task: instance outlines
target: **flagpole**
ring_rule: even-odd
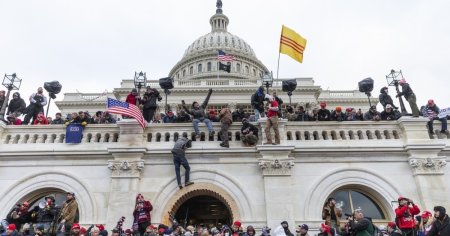
[[[277,65],[278,63],[277,68],[277,78],[276,79],[278,84],[279,72],[280,58],[281,53],[279,52],[278,62]]]
[[[217,68],[217,78],[219,81],[219,76],[220,66],[220,62],[218,59]]]

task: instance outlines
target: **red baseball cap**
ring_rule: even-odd
[[[7,228],[7,230],[11,230],[12,231],[16,230],[16,225],[14,224],[9,224]]]
[[[74,223],[72,226],[72,229],[76,229],[76,228],[80,229],[80,225],[78,223]]]

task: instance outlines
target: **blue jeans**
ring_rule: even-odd
[[[443,131],[447,130],[447,121],[446,117],[442,118],[434,117],[433,120],[430,120],[427,125],[428,125],[428,129],[430,133],[434,133],[433,126],[433,121],[436,120],[440,120],[442,124],[441,131]]]
[[[181,164],[184,167],[185,171],[185,183],[189,182],[190,178],[190,167],[188,162],[184,155],[173,155],[173,160],[175,167],[175,169],[176,177],[178,185],[181,185],[181,181],[180,168]]]
[[[255,121],[259,121],[258,120],[260,117],[261,114],[261,117],[265,117],[265,113],[264,112],[260,112],[258,109],[254,109],[255,117]]]
[[[213,129],[212,122],[208,119],[206,118],[202,120],[197,119],[193,119],[193,122],[194,130],[196,134],[200,134],[199,128],[199,124],[200,122],[204,122],[207,126],[208,127],[208,131],[210,132],[214,131]]]

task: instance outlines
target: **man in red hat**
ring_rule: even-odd
[[[16,225],[14,224],[9,224],[4,235],[10,236],[14,236],[18,235],[18,233],[16,229]]]
[[[400,230],[398,230],[395,222],[389,222],[387,225],[387,231],[389,236],[402,236],[402,234]]]
[[[412,200],[405,197],[400,196],[398,199],[399,204],[398,208],[395,209],[396,217],[396,221],[400,230],[401,230],[403,235],[406,236],[414,236],[416,235],[414,214],[415,215],[420,214],[420,210],[418,206],[414,204]]]
[[[146,201],[141,193],[136,196],[136,201],[135,208],[133,214],[134,218],[133,229],[135,231],[139,231],[140,235],[144,234],[146,229],[151,223],[151,217],[150,213],[153,209],[153,207],[150,201]]]
[[[241,227],[241,222],[239,221],[235,221],[232,226],[232,236],[241,236],[243,235],[243,231]]]
[[[80,225],[78,223],[74,223],[72,226],[70,235],[73,236],[80,236]]]
[[[328,105],[324,102],[320,102],[320,109],[318,111],[318,120],[321,121],[330,121],[331,117],[331,115],[330,110],[326,109],[326,105]]]

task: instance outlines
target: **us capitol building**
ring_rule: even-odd
[[[305,223],[316,229],[322,221],[321,212],[324,202],[332,195],[347,214],[359,207],[378,224],[395,220],[393,208],[397,207],[397,196],[405,196],[414,200],[422,210],[432,210],[436,204],[449,208],[450,190],[450,170],[446,166],[450,152],[450,143],[445,135],[429,136],[426,127],[427,119],[404,117],[397,121],[363,122],[294,122],[280,121],[281,145],[260,145],[245,148],[240,141],[240,124],[236,122],[230,128],[230,149],[220,148],[217,133],[213,139],[202,138],[193,142],[193,147],[186,152],[191,166],[191,180],[196,183],[180,190],[177,186],[171,152],[175,140],[182,135],[190,136],[193,132],[192,123],[151,124],[143,130],[134,120],[125,120],[109,125],[87,125],[80,144],[65,144],[65,128],[59,125],[43,126],[7,126],[0,123],[0,217],[4,218],[18,202],[29,201],[36,206],[47,195],[55,196],[57,204],[61,205],[67,191],[75,192],[78,203],[79,224],[88,225],[96,223],[106,224],[107,229],[114,228],[119,218],[125,216],[125,228],[131,227],[136,194],[141,193],[153,203],[152,222],[169,224],[169,212],[173,213],[179,222],[187,221],[191,224],[242,221],[244,226],[252,225],[259,229],[266,225],[274,229],[285,219],[292,227]],[[182,58],[168,74],[176,80],[167,102],[175,112],[183,98],[188,105],[195,100],[202,102],[210,87],[214,89],[208,108],[218,109],[228,103],[234,110],[238,104],[250,111],[250,97],[261,84],[261,75],[268,70],[244,40],[228,32],[229,19],[222,11],[221,1],[218,1],[216,12],[209,20],[212,30],[189,45]],[[312,109],[324,100],[330,108],[338,106],[368,109],[367,96],[355,90],[341,91],[323,90],[310,78],[288,78],[297,80],[297,88],[292,97],[293,105]],[[62,113],[104,110],[106,97],[112,97],[123,101],[134,86],[134,81],[125,79],[112,93],[94,94],[66,93],[64,99],[57,104]],[[236,57],[231,63],[231,73],[217,70],[217,54],[218,48]],[[281,89],[281,79],[274,81],[271,91],[277,91],[286,103],[290,100]],[[159,88],[157,81],[148,81],[149,86]],[[266,120],[260,119],[258,125],[264,128]],[[220,130],[220,122],[213,125],[216,131]],[[206,128],[203,123],[199,128],[206,133]],[[260,131],[260,141],[264,139],[264,133]]]

